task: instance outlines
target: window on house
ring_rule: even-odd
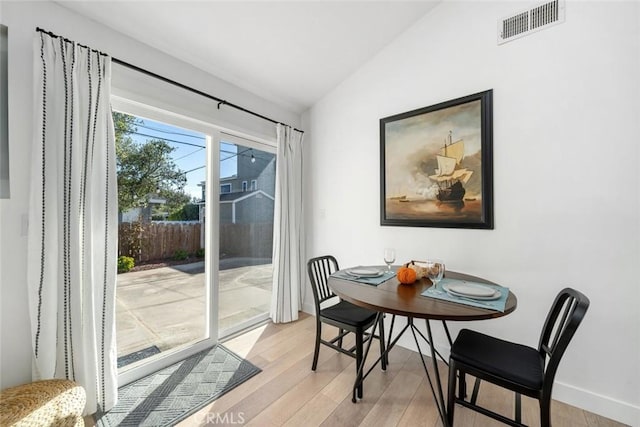
[[[220,187],[220,192],[221,194],[226,193],[231,193],[231,191],[232,187],[230,183],[226,184],[221,184]]]
[[[257,190],[257,180],[251,180],[251,190]]]
[[[242,191],[247,191],[248,186],[248,182],[247,181],[243,181],[242,184]]]

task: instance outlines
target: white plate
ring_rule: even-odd
[[[495,294],[487,297],[472,296],[468,296],[460,294],[455,293],[445,288],[447,291],[449,295],[461,298],[470,300],[485,301],[497,300],[501,297],[501,293],[497,291],[496,290]]]
[[[447,285],[443,285],[443,289],[453,296],[481,300],[492,300],[499,299],[501,295],[499,291],[488,287],[476,285],[462,285],[451,284]]]
[[[382,275],[383,271],[377,269],[357,268],[351,268],[353,269],[346,270],[346,273],[352,276],[359,277],[378,277]]]

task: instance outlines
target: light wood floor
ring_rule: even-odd
[[[364,383],[364,398],[356,404],[351,403],[351,388],[355,374],[355,360],[322,345],[317,372],[311,371],[315,331],[315,318],[304,314],[299,321],[289,324],[268,324],[224,343],[230,349],[261,368],[262,372],[231,391],[182,422],[180,426],[228,425],[267,426],[411,426],[441,426],[418,354],[396,345],[390,354],[390,365],[385,373],[376,367]],[[623,425],[577,408],[555,401],[552,405],[553,423],[554,427],[606,427]],[[513,410],[513,394],[483,382],[477,402],[510,417]],[[455,414],[455,426],[478,427],[504,425],[458,405]],[[523,397],[523,422],[532,426],[539,425],[537,401]],[[446,365],[440,369],[446,391]],[[328,336],[336,330],[324,326]]]

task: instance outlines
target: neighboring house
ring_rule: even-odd
[[[274,154],[251,150],[251,155],[246,151],[237,158],[237,174],[228,177],[220,178],[220,223],[252,223],[273,222],[274,204],[275,198],[273,192],[275,188],[275,173],[276,159]],[[202,189],[201,219],[204,215],[203,211],[206,194],[206,184],[203,180],[199,185]]]
[[[271,193],[275,187],[275,173],[276,159],[274,154],[256,150],[252,150],[249,152],[245,151],[237,156],[237,175],[220,179],[220,193],[229,193],[247,191],[262,190],[267,193]],[[238,146],[238,151],[242,148]]]
[[[228,223],[239,224],[272,222],[274,211],[274,197],[261,190],[240,192],[220,194],[220,224]]]
[[[124,212],[119,212],[119,222],[122,223],[133,222],[137,221],[148,222],[152,220],[152,215],[154,207],[166,204],[166,199],[160,198],[153,196],[149,196],[145,205],[146,206],[132,208]]]
[[[142,212],[143,208],[139,207],[135,207],[137,208],[132,208],[126,211],[119,213],[119,223],[129,223],[139,221],[144,217]]]

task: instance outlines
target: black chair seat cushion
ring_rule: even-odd
[[[346,301],[340,301],[339,303],[321,310],[321,317],[329,319],[355,327],[364,327],[368,324],[372,323],[375,319],[376,313],[370,310],[357,306]]]
[[[458,335],[451,349],[451,357],[455,360],[495,376],[518,384],[533,390],[540,390],[543,384],[544,368],[544,361],[538,350],[522,345],[502,340],[463,328]]]

